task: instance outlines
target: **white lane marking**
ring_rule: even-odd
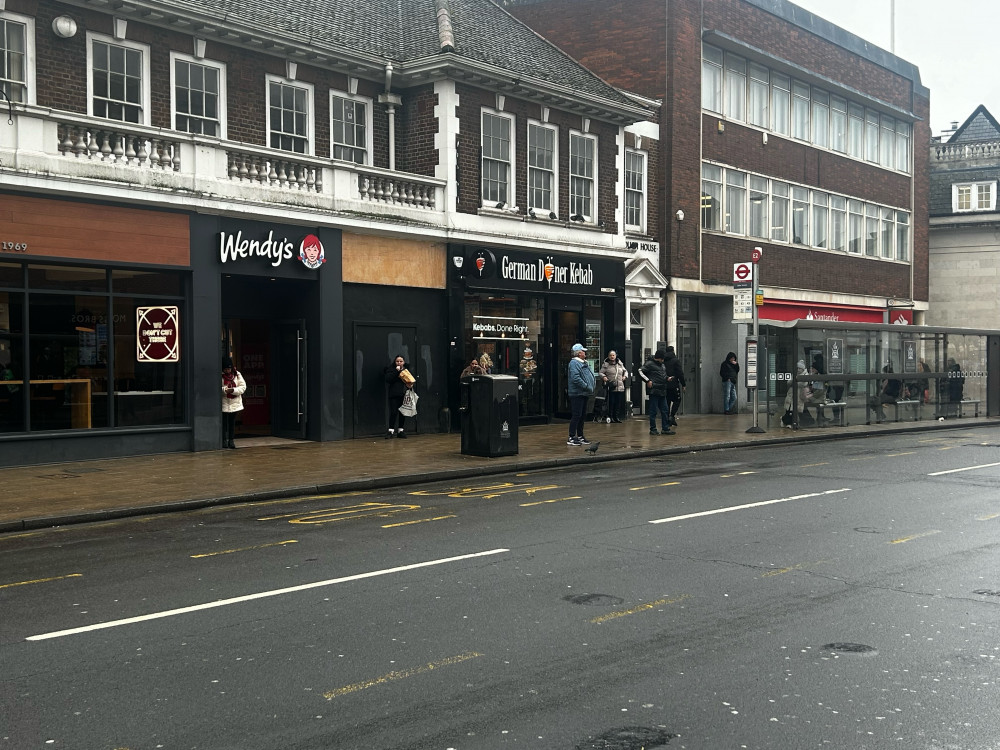
[[[1000,462],[996,462],[987,464],[962,468],[941,471],[937,472],[929,473],[928,476],[936,476],[953,473],[992,467],[996,466],[1000,466]]]
[[[746,509],[797,500],[834,494],[851,491],[850,487],[820,492],[806,494],[758,502],[677,516],[648,521],[652,524],[656,524],[665,523]]]
[[[72,635],[163,618],[260,599],[322,587],[454,562],[504,553],[511,550],[504,548],[428,561],[402,566],[305,584],[226,599],[124,619],[99,623],[91,625],[26,637],[27,641],[37,641]]]

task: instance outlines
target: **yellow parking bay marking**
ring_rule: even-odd
[[[191,613],[231,605],[324,587],[456,562],[504,554],[511,551],[505,547],[485,551],[426,561],[385,569],[376,570],[334,579],[330,579],[230,598],[118,620],[101,622],[86,626],[51,632],[27,637],[27,641],[38,641],[73,635]]]
[[[773,569],[761,574],[761,577],[769,577],[787,573],[802,569],[806,565],[816,565],[827,561],[820,560],[813,563],[800,563],[789,567],[778,569]]]
[[[540,491],[559,488],[559,485],[542,485],[536,486],[530,483],[501,483],[494,485],[454,489],[454,488],[439,492],[421,490],[408,493],[415,496],[446,496],[456,498],[480,497],[484,499],[492,499],[504,494],[523,492],[530,495]]]
[[[449,658],[404,670],[391,672],[376,678],[344,686],[324,693],[324,697],[329,700],[380,685],[427,673],[436,669],[461,663],[484,655],[476,652],[467,652]]]
[[[450,515],[438,516],[439,517],[428,518],[382,525],[382,528],[391,528],[423,523],[427,522],[443,520],[458,517],[451,513]]]
[[[941,533],[940,530],[932,530],[923,532],[904,537],[898,538],[890,541],[889,544],[898,544],[905,543],[912,540],[929,536]]]
[[[258,518],[259,521],[279,520],[287,518],[289,523],[298,524],[321,524],[341,521],[371,516],[382,517],[402,512],[418,510],[422,506],[416,505],[380,503],[364,503],[356,505],[336,508],[324,509],[308,513],[286,514]]]
[[[241,548],[236,548],[207,553],[196,554],[189,556],[192,558],[205,558],[214,556],[254,550],[291,544],[298,543],[297,540],[288,540],[279,542],[257,545]]]
[[[993,467],[1000,466],[1000,462],[995,462],[986,464],[966,467],[929,473],[928,476],[938,476],[948,474]]]
[[[836,494],[851,491],[851,488],[842,488],[815,493],[811,493],[734,506],[654,520],[648,522],[652,524],[659,524],[730,512],[797,500]]]
[[[637,491],[660,487],[671,486],[680,484],[680,481],[672,481],[658,484],[643,486],[628,488],[632,491]]]
[[[983,521],[991,520],[1000,517],[1000,513],[993,513],[982,516],[976,518],[976,520]]]
[[[66,575],[30,580],[4,584],[0,584],[0,589],[56,581],[76,577],[82,577],[82,574],[76,573]]]
[[[566,500],[581,499],[581,496],[569,496],[569,497],[549,499],[545,500],[523,503],[520,504],[520,507],[527,507],[544,504],[558,502]]]
[[[650,610],[663,605],[675,603],[691,597],[686,594],[673,598],[661,599],[634,607],[627,610],[617,611],[593,618],[589,622],[599,624],[615,619],[634,614]]]

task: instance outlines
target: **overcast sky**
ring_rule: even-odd
[[[954,121],[961,123],[982,103],[995,116],[1000,118],[1000,76],[996,75],[993,54],[1000,35],[1000,2],[996,0],[895,0],[895,54],[919,68],[921,81],[930,91],[930,114],[932,135],[937,135]],[[886,50],[891,50],[891,0],[791,0],[797,5]]]

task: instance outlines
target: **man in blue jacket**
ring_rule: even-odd
[[[568,366],[568,393],[571,409],[571,419],[569,425],[569,438],[566,445],[578,446],[591,444],[583,435],[583,426],[585,419],[586,406],[589,396],[593,394],[595,389],[595,377],[586,360],[586,348],[581,344],[577,343],[572,346],[572,357]]]

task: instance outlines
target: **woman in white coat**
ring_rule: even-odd
[[[222,384],[223,448],[235,449],[234,439],[236,414],[243,409],[242,395],[246,390],[246,383],[244,379],[234,366],[232,358],[224,356],[222,364]]]

